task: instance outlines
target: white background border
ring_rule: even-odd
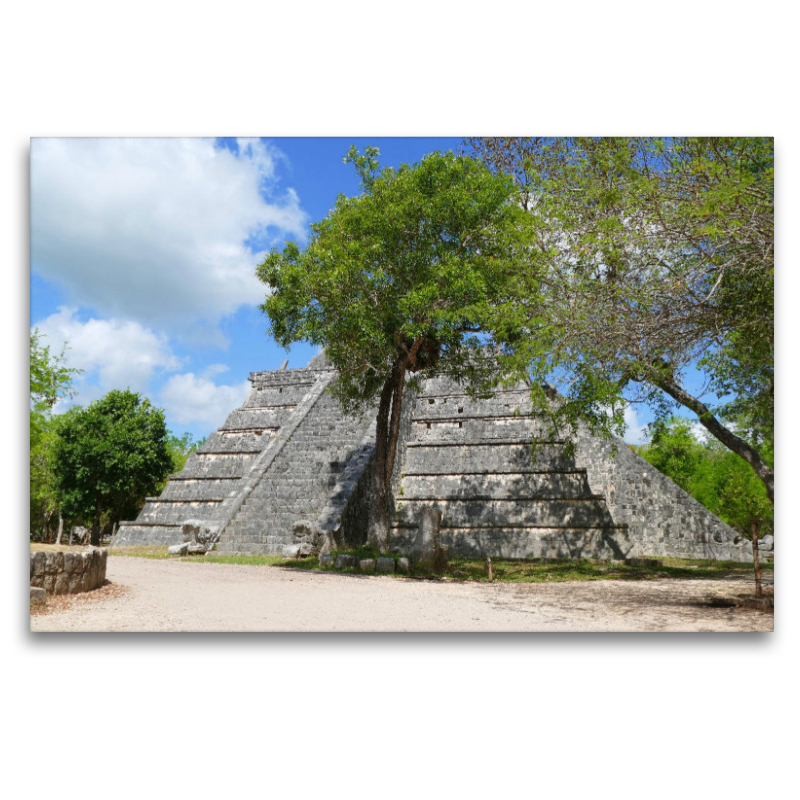
[[[509,793],[662,798],[789,796],[798,711],[796,594],[791,581],[797,528],[790,514],[795,447],[793,355],[796,330],[798,153],[796,27],[784,3],[680,2],[652,7],[639,2],[553,4],[420,2],[381,6],[373,3],[211,4],[148,1],[130,5],[90,2],[17,4],[4,12],[1,53],[4,85],[3,174],[5,373],[13,378],[3,397],[6,438],[14,449],[4,460],[7,547],[3,561],[6,784],[14,796],[215,797],[256,793],[302,796],[326,792],[387,797],[420,795],[501,797]],[[707,134],[775,135],[778,171],[779,545],[777,633],[771,635],[393,636],[32,636],[27,632],[26,545],[26,404],[29,253],[28,162],[30,135],[486,135],[515,134]]]

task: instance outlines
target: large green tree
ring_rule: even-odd
[[[774,472],[765,454],[773,441],[774,263],[774,228],[773,141],[768,138],[690,138],[653,138],[473,139],[467,146],[494,169],[513,176],[522,202],[534,220],[535,238],[527,261],[537,265],[532,293],[520,292],[520,309],[534,309],[538,320],[544,312],[551,324],[550,368],[569,384],[565,408],[587,416],[598,425],[621,424],[625,398],[646,401],[665,417],[678,405],[688,408],[719,442],[749,464],[773,499]],[[522,362],[527,358],[526,343],[539,345],[535,322],[527,323],[522,312],[513,344]],[[707,392],[694,388],[696,369],[702,374]],[[544,300],[544,309],[530,301],[530,294]]]
[[[270,320],[270,332],[281,346],[300,340],[323,346],[338,375],[332,390],[348,409],[378,400],[368,541],[384,550],[389,544],[390,486],[398,438],[403,391],[408,378],[442,371],[478,390],[490,384],[495,366],[477,363],[482,341],[476,334],[483,330],[495,304],[509,297],[530,219],[516,201],[517,194],[512,180],[467,157],[433,153],[416,165],[379,169],[376,149],[368,148],[362,156],[352,147],[345,160],[353,162],[361,177],[363,193],[355,197],[339,196],[330,214],[312,226],[312,236],[304,249],[290,243],[281,251],[273,250],[257,270],[258,277],[271,288],[263,307]]]
[[[39,537],[48,537],[51,520],[60,517],[60,498],[56,485],[52,458],[55,439],[53,409],[59,399],[67,397],[71,394],[72,379],[82,370],[66,367],[64,358],[66,343],[60,354],[55,354],[43,341],[43,335],[35,328],[30,334],[30,532]]]
[[[61,415],[57,429],[58,434],[54,449],[54,470],[65,513],[68,517],[90,521],[92,544],[99,544],[102,525],[134,517],[146,495],[153,494],[174,467],[163,412],[134,392],[114,390],[85,408],[75,408]]]

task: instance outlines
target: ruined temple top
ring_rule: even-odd
[[[307,366],[307,369],[317,370],[332,369],[332,365],[325,352],[321,351],[310,360]]]

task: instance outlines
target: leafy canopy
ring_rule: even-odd
[[[281,251],[273,250],[258,268],[257,276],[272,289],[262,308],[270,318],[272,335],[284,347],[297,340],[323,346],[340,375],[334,390],[345,404],[367,401],[380,391],[393,366],[405,358],[409,372],[439,365],[463,376],[468,368],[468,352],[481,342],[475,335],[483,329],[493,306],[508,294],[529,219],[517,202],[512,179],[496,174],[471,158],[433,152],[416,165],[379,171],[374,147],[361,156],[352,148],[345,161],[353,161],[362,178],[363,194],[350,198],[340,195],[328,217],[312,225],[311,239],[303,250],[291,242]]]
[[[152,407],[149,401],[132,392],[114,390],[85,408],[74,408],[59,418],[58,435],[54,453],[56,480],[63,499],[65,515],[75,519],[94,519],[97,525],[104,514],[113,522],[135,515],[143,498],[153,493],[173,468],[173,459],[168,446],[168,435],[162,410]]]
[[[495,169],[513,175],[523,203],[535,221],[530,260],[539,265],[533,293],[542,301],[552,334],[549,368],[563,378],[569,402],[561,407],[607,428],[623,424],[624,399],[646,401],[666,419],[679,403],[690,409],[719,441],[746,460],[771,490],[772,472],[758,451],[759,442],[771,442],[773,425],[774,159],[772,138],[592,138],[478,139],[467,143]],[[695,367],[701,370],[717,399],[696,397],[685,389]],[[513,344],[522,362],[527,359],[526,344],[536,340],[523,322]],[[748,443],[719,421],[733,422],[759,434]]]
[[[36,437],[42,430],[46,419],[59,399],[70,395],[73,376],[80,374],[82,370],[66,367],[64,363],[64,354],[66,346],[58,356],[51,353],[50,347],[42,343],[43,335],[35,328],[30,334],[30,392],[31,438],[32,448]]]

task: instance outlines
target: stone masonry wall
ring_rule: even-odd
[[[30,585],[42,588],[49,594],[61,594],[85,592],[95,588],[105,582],[108,550],[104,548],[94,548],[81,552],[39,551],[30,553]]]
[[[633,549],[626,525],[614,521],[602,496],[591,492],[584,470],[565,454],[563,441],[542,441],[532,458],[532,441],[545,430],[531,408],[528,388],[523,385],[500,388],[492,399],[471,399],[459,385],[441,376],[425,381],[422,393],[408,405],[413,409],[404,458],[396,465],[400,480],[392,536],[392,550],[404,551],[412,547],[423,508],[433,507],[441,511],[440,541],[449,547],[451,555],[511,558],[578,558],[623,559]]]
[[[583,427],[577,437],[576,460],[586,467],[589,481],[593,491],[604,496],[614,521],[628,525],[634,545],[632,556],[675,557],[738,561],[752,561],[752,543],[725,524],[672,481],[635,453],[620,438],[604,439],[592,435]]]

